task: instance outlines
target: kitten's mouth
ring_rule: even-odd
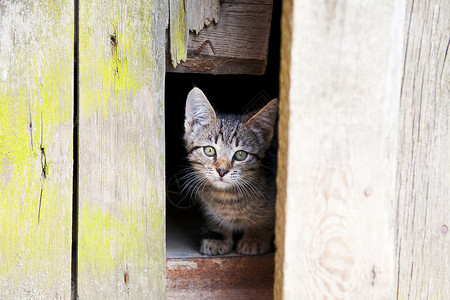
[[[230,187],[231,184],[222,178],[216,178],[213,182],[214,185],[219,188],[226,188]]]

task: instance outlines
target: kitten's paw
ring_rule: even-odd
[[[269,252],[271,249],[271,245],[270,241],[261,240],[255,239],[246,239],[244,238],[239,241],[237,245],[237,249],[238,253],[245,255],[252,255],[263,254]]]
[[[203,239],[201,244],[200,251],[202,254],[209,255],[222,255],[227,253],[231,251],[232,245],[233,244],[231,240],[206,239]]]

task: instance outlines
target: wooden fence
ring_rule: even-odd
[[[0,298],[37,299],[67,299],[74,296],[77,288],[80,299],[137,297],[155,299],[164,296],[165,253],[164,176],[164,117],[165,31],[168,18],[167,5],[159,1],[126,1],[112,2],[56,0],[0,2],[0,96],[1,102],[0,125]],[[72,219],[72,207],[79,208]],[[72,249],[72,229],[75,242]],[[76,132],[79,138],[73,143]]]
[[[445,0],[421,1],[289,1],[283,1],[282,31],[280,146],[277,210],[276,299],[450,299],[450,242],[448,231],[450,220],[450,66],[448,58],[450,38],[450,2]]]
[[[450,36],[450,2],[446,0],[347,1],[285,0],[283,4],[280,91],[280,150],[277,212],[275,294],[276,299],[450,299],[450,243],[448,231],[450,224],[450,77],[448,57]],[[183,20],[182,1],[161,1],[26,0],[0,1],[0,299],[66,299],[77,295],[82,299],[146,298],[161,299],[165,297],[164,90],[166,27],[173,20]],[[180,38],[180,50],[174,62],[182,59],[186,48],[185,39]],[[186,31],[171,25],[170,34]]]

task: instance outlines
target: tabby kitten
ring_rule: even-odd
[[[194,87],[188,95],[186,104],[185,119],[185,131],[184,140],[192,170],[191,177],[187,184],[195,190],[207,219],[207,226],[210,232],[209,236],[201,241],[200,252],[207,255],[225,254],[231,251],[233,246],[233,232],[243,232],[242,238],[237,242],[237,251],[242,254],[252,255],[265,253],[271,251],[274,231],[275,177],[267,175],[263,162],[273,136],[278,107],[277,99],[273,100],[255,114],[242,116],[216,114],[206,97],[200,89]]]

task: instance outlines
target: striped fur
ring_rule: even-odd
[[[234,232],[243,232],[243,236],[237,245],[237,251],[242,254],[258,254],[270,251],[273,237],[275,194],[275,187],[274,176],[267,176],[269,172],[265,169],[264,160],[273,136],[278,107],[277,99],[273,100],[255,114],[247,115],[226,115],[216,114],[206,97],[200,89],[194,88],[188,95],[186,104],[185,131],[184,140],[192,170],[186,184],[186,188],[195,193],[200,200],[204,212],[207,218],[210,231],[217,233],[224,238],[220,239],[207,238],[202,240],[200,251],[204,254],[211,255],[224,254],[232,250],[233,244],[232,236]],[[246,157],[241,161],[239,153]]]

